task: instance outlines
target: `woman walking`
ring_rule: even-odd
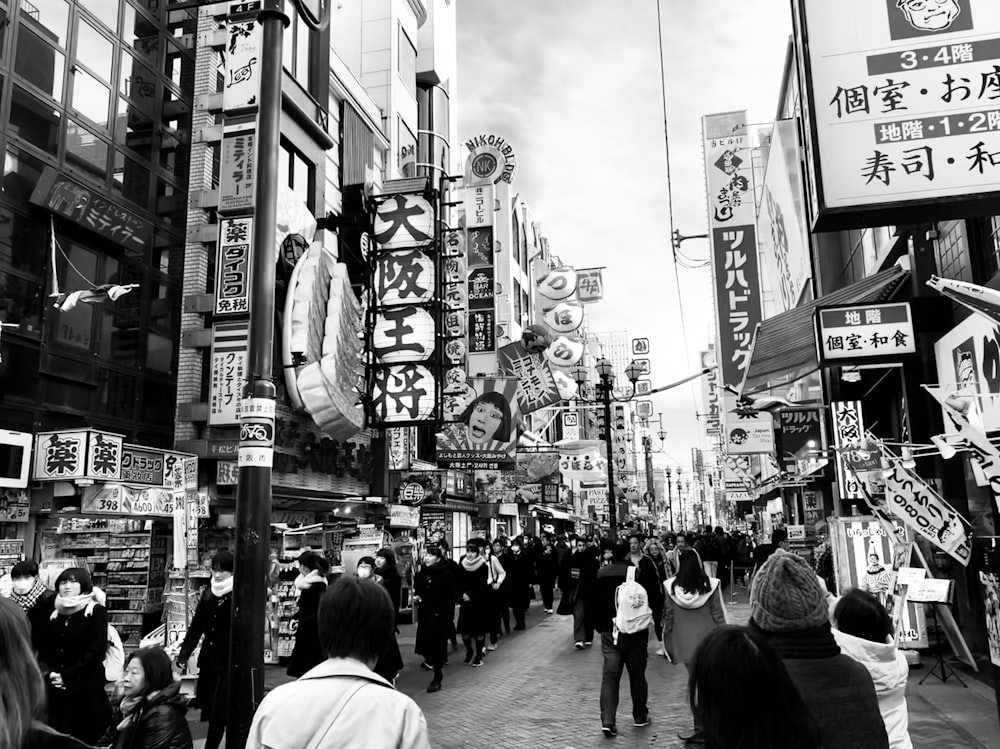
[[[435,693],[442,688],[443,666],[447,657],[447,646],[454,619],[455,598],[455,581],[450,569],[445,562],[440,546],[428,545],[424,551],[423,566],[416,576],[414,587],[414,602],[417,607],[417,627],[415,652],[424,657],[423,668],[433,671],[433,678],[426,691]]]
[[[60,573],[55,584],[57,594],[50,622],[50,635],[43,645],[42,661],[47,669],[49,716],[50,725],[91,745],[95,744],[110,723],[112,710],[104,688],[106,683],[104,661],[108,643],[108,625],[103,593],[93,587],[89,573],[81,568],[69,568]]]
[[[461,562],[457,589],[460,600],[460,606],[457,630],[462,637],[466,652],[465,664],[479,667],[483,665],[486,632],[489,630],[491,606],[488,562],[481,552],[479,544],[474,540],[470,540],[466,547],[466,553]]]
[[[489,587],[489,643],[486,647],[487,652],[496,650],[501,633],[504,605],[506,572],[499,558],[490,551],[498,546],[496,541],[492,546],[484,539],[477,539],[481,552],[486,558]],[[507,630],[509,635],[509,610],[506,617],[507,623]]]
[[[566,558],[560,577],[560,587],[562,594],[557,614],[573,616],[573,630],[574,646],[578,651],[592,644],[594,634],[592,604],[592,596],[599,564],[593,552],[584,538],[577,538],[576,549]]]
[[[397,568],[395,554],[390,548],[386,547],[379,550],[372,560],[374,579],[387,590],[393,605],[393,635],[386,649],[379,658],[373,670],[392,684],[404,665],[397,640],[398,630],[397,624],[401,602],[402,580]],[[359,576],[361,576],[361,565],[359,561]],[[364,557],[362,562],[370,558]]]
[[[678,573],[663,584],[666,593],[663,619],[663,645],[666,656],[671,662],[683,664],[690,674],[695,651],[706,635],[726,623],[718,578],[708,578],[698,553],[692,549],[686,548],[678,553]],[[682,741],[698,741],[703,739],[703,729],[698,714],[694,714],[694,730],[686,734],[677,734]]]
[[[225,732],[228,707],[228,671],[234,564],[233,556],[227,549],[216,553],[212,561],[212,576],[209,588],[202,595],[181,647],[177,665],[184,670],[198,642],[204,638],[198,660],[199,671],[196,692],[197,703],[201,709],[201,720],[209,723],[205,749],[218,749]]]
[[[295,617],[297,624],[294,647],[287,670],[288,675],[298,678],[326,659],[319,641],[318,624],[318,613],[319,603],[327,588],[327,573],[329,569],[329,562],[318,554],[310,551],[302,553],[298,558],[299,575],[294,582],[295,588],[299,592],[298,607]]]
[[[117,710],[111,727],[100,742],[100,746],[112,746],[116,749],[191,749],[193,745],[191,733],[185,715],[187,711],[186,699],[180,694],[180,682],[174,680],[170,657],[161,648],[144,648],[134,652],[127,663],[122,681],[124,697]]]
[[[646,555],[651,561],[656,572],[658,591],[663,591],[663,585],[667,578],[667,563],[666,554],[659,539],[652,536],[647,542],[646,549]],[[655,634],[658,641],[657,655],[665,655],[662,643],[662,621],[665,602],[662,594],[654,598],[650,597],[649,601],[653,616]]]

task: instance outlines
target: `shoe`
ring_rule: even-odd
[[[549,608],[545,609],[545,611],[546,614],[551,614],[553,613],[553,609]]]
[[[650,725],[650,720],[647,714],[646,716],[634,718],[634,725],[637,727],[644,727]]]
[[[585,647],[589,647],[593,645],[592,641],[585,641],[584,644]]]
[[[472,667],[480,667],[484,665],[482,658],[476,658],[471,664]]]
[[[687,743],[705,743],[704,732],[700,729],[693,729],[689,734],[678,733],[677,735],[679,739]]]
[[[442,690],[442,685],[440,681],[432,681],[428,687],[426,691],[429,693],[433,693]]]
[[[468,651],[465,658],[464,662],[467,666],[468,665],[473,662],[474,656],[474,655],[472,651]]]
[[[574,645],[575,649],[578,650],[582,650],[584,647],[584,643],[581,641],[577,641]]]
[[[428,671],[432,671],[433,667],[426,661],[425,661],[420,664],[420,668],[423,670]]]
[[[617,736],[617,733],[615,725],[606,725],[602,726],[602,732],[606,738],[613,738]]]
[[[494,651],[498,648],[496,643],[492,643],[488,645],[487,644],[486,650],[487,652]]]

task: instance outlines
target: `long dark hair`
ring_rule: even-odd
[[[42,676],[32,649],[29,637],[29,623],[22,609],[10,600],[0,597],[0,749],[18,749],[26,745],[27,735],[43,712],[46,692]]]
[[[705,572],[699,554],[692,549],[685,548],[679,553],[678,572],[671,587],[671,592],[675,592],[679,585],[683,591],[690,593],[698,593],[705,594],[711,592],[711,586],[709,578]]]
[[[384,579],[391,578],[400,578],[396,563],[396,559],[395,554],[390,547],[385,547],[376,552],[376,557],[381,557],[385,560],[385,564],[381,568],[376,568],[376,572]]]
[[[696,651],[691,666],[688,694],[692,711],[703,728],[707,745],[713,749],[820,749],[820,732],[814,718],[807,708],[776,650],[761,635],[746,628],[728,625],[714,630],[705,637]]]
[[[501,413],[501,422],[491,439],[503,442],[510,440],[512,436],[513,420],[509,403],[502,393],[495,391],[487,391],[470,402],[460,417],[460,421],[468,424],[475,409],[481,402],[496,407]]]
[[[162,690],[173,682],[172,664],[170,658],[162,648],[156,647],[137,649],[129,656],[129,661],[138,660],[142,666],[144,673],[144,686],[142,694],[144,696],[150,693]]]
[[[93,592],[93,586],[92,579],[89,573],[86,569],[79,567],[75,567],[66,569],[59,574],[54,584],[55,589],[58,594],[59,586],[64,582],[70,581],[79,583],[81,591],[81,596]]]
[[[893,625],[886,609],[874,595],[861,589],[854,588],[846,591],[835,607],[834,618],[837,627],[840,631],[872,642],[885,643],[887,638],[893,634]]]

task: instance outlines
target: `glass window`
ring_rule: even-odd
[[[82,115],[103,129],[108,129],[108,112],[110,101],[110,89],[103,83],[83,69],[77,68],[74,75],[72,106]]]
[[[125,46],[133,48],[151,67],[158,68],[159,36],[157,27],[145,16],[134,9],[127,1],[124,14],[123,39]]]
[[[26,0],[20,0],[22,19],[32,19],[28,22],[40,27],[45,37],[61,47],[66,47],[68,26],[69,8],[66,0],[35,0],[34,4]]]
[[[42,162],[27,154],[8,147],[5,156],[4,176],[2,184],[2,190],[4,198],[13,205],[26,209],[28,205],[28,200],[36,186],[44,167]],[[11,229],[13,232],[16,227],[16,223]],[[18,236],[15,232],[12,236]]]
[[[94,176],[103,183],[108,173],[108,144],[79,123],[69,120],[67,123],[66,148],[66,161]]]
[[[300,200],[312,209],[314,197],[314,166],[293,146],[283,139],[279,153],[279,173],[286,175],[286,183]]]
[[[159,333],[150,332],[146,334],[147,345],[146,360],[145,366],[150,369],[169,374],[173,372],[173,341],[168,337]]]
[[[398,160],[398,167],[402,177],[416,177],[416,138],[410,129],[400,117],[398,124],[399,143]]]
[[[175,386],[154,381],[148,378],[143,380],[143,394],[140,401],[142,410],[141,416],[142,422],[172,424],[174,420],[174,414],[176,391]]]
[[[89,385],[61,379],[55,380],[43,379],[44,389],[43,402],[50,407],[59,410],[70,409],[85,413],[90,413],[90,399],[92,390]]]
[[[186,220],[186,202],[180,192],[170,183],[163,179],[157,179],[156,212],[164,223],[182,229]]]
[[[119,98],[118,114],[117,118],[115,140],[116,144],[130,148],[148,161],[152,161],[153,120],[142,112],[133,104],[122,98]]]
[[[60,111],[45,103],[18,86],[14,86],[13,90],[10,115],[10,133],[52,155],[57,154],[61,115]]]
[[[166,76],[179,88],[183,90],[191,88],[194,65],[193,59],[187,54],[183,52],[175,45],[167,42],[164,71]]]
[[[399,27],[398,44],[399,49],[398,56],[398,70],[400,77],[415,99],[416,95],[416,71],[417,51],[415,46],[406,33],[400,23]]]
[[[187,176],[189,160],[188,156],[189,150],[187,144],[173,133],[165,131],[161,133],[159,151],[159,165],[173,174],[177,179],[185,180]]]
[[[101,22],[107,25],[112,32],[117,32],[117,21],[119,17],[119,0],[78,0],[79,4],[92,12],[95,17]]]
[[[77,24],[76,60],[84,65],[105,81],[111,81],[114,47],[112,42],[101,34],[94,26],[80,17]]]
[[[44,272],[46,260],[49,254],[48,226],[46,222],[32,221],[27,217],[0,204],[0,264],[10,267],[24,274],[30,274],[40,279]],[[8,171],[7,177],[4,181],[5,187],[10,187],[20,181],[17,174],[12,171]],[[12,155],[8,154],[8,170],[12,168],[11,161]],[[5,188],[4,197],[8,198],[9,194]]]
[[[14,72],[45,93],[58,101],[62,101],[63,76],[64,72],[64,55],[49,45],[38,35],[22,24],[19,28],[16,54],[14,62]]]
[[[43,299],[43,289],[41,284],[4,271],[0,271],[0,309],[3,315],[3,323],[18,324],[20,332],[40,334]]]
[[[137,384],[136,378],[132,375],[108,369],[100,369],[98,373],[99,385],[98,393],[99,409],[102,414],[114,418],[131,421],[135,419],[136,392]],[[116,358],[115,363],[121,363]]]
[[[142,166],[135,160],[127,157],[119,151],[116,151],[112,187],[116,193],[144,209],[148,207],[150,176],[150,171]]]
[[[61,292],[66,293],[92,287],[97,276],[97,255],[75,243],[65,240],[59,243],[62,251],[56,255],[57,274]],[[95,307],[89,304],[84,303],[77,305],[69,311],[49,310],[51,340],[88,351],[91,345],[93,316]]]
[[[123,52],[122,57],[119,91],[123,95],[128,97],[134,102],[145,112],[150,115],[154,114],[156,99],[156,76],[150,68],[144,65],[127,52]]]

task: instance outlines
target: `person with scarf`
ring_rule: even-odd
[[[535,555],[535,577],[537,581],[545,613],[549,614],[553,613],[554,591],[559,569],[559,557],[552,544],[552,537],[544,532],[540,537],[539,546]]]
[[[426,691],[435,693],[442,688],[443,666],[447,658],[447,646],[453,626],[456,597],[455,581],[450,568],[445,561],[441,546],[429,545],[424,548],[423,564],[414,581],[414,603],[417,608],[417,626],[415,652],[425,658],[421,668],[433,671],[433,678]]]
[[[495,651],[501,635],[501,626],[504,592],[504,585],[506,578],[506,572],[497,556],[493,555],[492,550],[496,546],[488,543],[485,538],[474,539],[479,546],[481,553],[486,559],[489,588],[489,642],[486,646],[486,652]],[[508,635],[509,633],[509,611],[508,609],[507,621]]]
[[[559,586],[562,593],[557,613],[561,615],[572,615],[574,647],[579,650],[591,645],[594,637],[592,598],[598,567],[597,559],[583,537],[576,539],[576,548],[565,560],[560,576]]]
[[[23,561],[14,565],[11,571],[12,585],[10,599],[22,609],[26,615],[31,629],[31,638],[32,646],[36,654],[42,651],[45,638],[48,636],[50,628],[49,624],[54,608],[55,593],[49,590],[40,582],[38,565],[32,561]]]
[[[184,670],[196,646],[203,639],[197,665],[199,670],[196,691],[196,699],[201,711],[201,720],[209,723],[205,749],[218,749],[225,733],[228,707],[228,674],[234,562],[232,553],[227,550],[216,552],[212,560],[212,576],[209,588],[203,593],[180,649],[177,666]]]
[[[678,552],[678,574],[666,580],[663,587],[665,593],[662,632],[664,653],[672,663],[683,664],[690,675],[695,652],[702,641],[709,633],[726,623],[719,580],[708,576],[698,553],[692,548],[687,547]],[[697,714],[693,714],[694,727],[692,732],[677,735],[681,740],[687,742],[703,741],[704,731]]]
[[[395,553],[388,547],[384,547],[377,552],[372,562],[374,570],[374,579],[388,592],[393,605],[394,619],[393,634],[386,649],[379,658],[373,671],[393,684],[397,676],[404,666],[397,639],[399,611],[401,605],[402,579],[397,568]],[[358,571],[361,577],[361,565],[360,561]],[[362,561],[370,558],[365,557]]]
[[[186,698],[180,694],[180,682],[174,680],[170,658],[162,648],[143,648],[132,653],[124,671],[122,682],[124,696],[115,714],[111,726],[98,745],[119,749],[192,749],[193,740],[185,715],[187,711]]]
[[[819,726],[823,749],[888,749],[889,742],[873,680],[865,666],[843,653],[832,632],[827,600],[816,574],[804,558],[778,549],[762,565],[752,579],[750,597],[750,627],[762,633],[779,654],[791,678]]]
[[[41,660],[45,665],[48,684],[49,722],[53,728],[71,735],[88,744],[94,744],[110,723],[112,710],[105,689],[106,683],[104,661],[108,644],[108,625],[104,593],[93,586],[89,573],[81,568],[68,568],[59,575],[55,584],[57,593],[49,625],[49,634],[43,643]]]
[[[330,565],[325,558],[314,552],[308,551],[301,554],[297,559],[299,574],[293,583],[298,593],[298,610],[294,617],[297,621],[294,647],[287,670],[288,675],[297,678],[303,675],[312,668],[325,660],[319,640],[317,619],[320,600],[327,589],[327,573]]]
[[[486,557],[483,555],[477,538],[468,542],[465,554],[461,561],[457,587],[460,603],[457,631],[462,637],[466,653],[464,664],[479,667],[483,665],[486,633],[490,628],[491,607],[489,577],[489,567]]]
[[[504,538],[495,538],[492,544],[493,558],[503,571],[503,575],[493,587],[495,592],[494,601],[496,608],[497,620],[492,628],[496,631],[491,633],[491,640],[494,645],[502,634],[510,635],[510,582],[507,578],[507,569],[512,557]]]

